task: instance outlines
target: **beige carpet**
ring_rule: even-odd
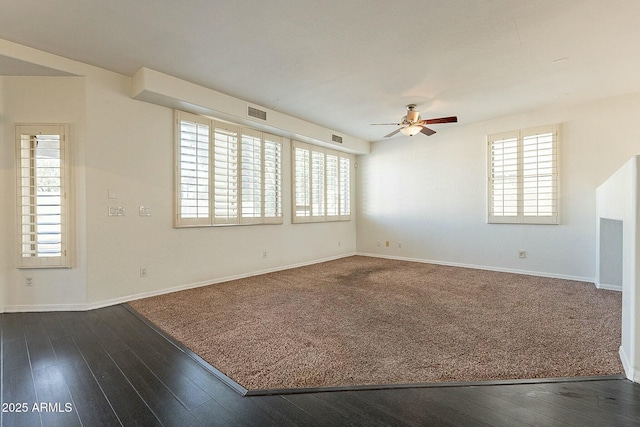
[[[219,370],[247,389],[263,389],[401,383],[441,382],[607,375],[623,373],[618,354],[621,332],[621,293],[597,289],[589,283],[358,256],[169,294],[131,302],[132,307]]]

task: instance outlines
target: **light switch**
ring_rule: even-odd
[[[124,209],[123,207],[109,206],[108,209],[108,216],[124,216],[125,214]]]

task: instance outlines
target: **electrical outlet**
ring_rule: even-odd
[[[402,248],[402,242],[398,242],[398,248]]]
[[[263,258],[267,258],[267,251],[263,251]]]
[[[140,270],[140,277],[147,277],[148,273],[148,271],[146,267],[141,267]]]
[[[149,207],[143,206],[139,206],[139,216],[151,216],[151,208]]]
[[[25,280],[25,285],[28,286],[33,286],[33,278],[31,277],[26,277]]]
[[[526,251],[524,250],[520,250],[518,253],[518,257],[521,258],[526,258]]]
[[[379,240],[376,242],[376,246],[379,246],[377,247],[381,246],[381,242]]]
[[[390,246],[390,242],[388,241],[386,241],[386,247],[389,247]]]

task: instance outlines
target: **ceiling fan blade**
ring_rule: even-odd
[[[375,123],[373,124],[369,124],[372,125],[391,125],[400,126],[403,124],[399,123]]]
[[[401,131],[402,128],[400,128],[384,136],[384,138],[390,137],[396,134]]]
[[[428,124],[429,124],[452,123],[457,122],[457,116],[451,116],[449,117],[437,118],[422,120],[421,123]]]
[[[435,134],[436,132],[433,130],[424,126],[422,126],[422,128],[420,132],[428,136]]]

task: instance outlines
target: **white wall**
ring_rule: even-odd
[[[15,310],[28,310],[35,304],[42,309],[59,308],[78,308],[85,304],[87,295],[85,246],[82,236],[76,240],[77,258],[76,266],[72,269],[16,269],[16,185],[14,123],[66,123],[70,125],[69,146],[73,148],[72,165],[72,177],[77,189],[76,206],[76,229],[78,237],[83,235],[85,222],[82,216],[84,202],[83,185],[83,147],[85,136],[85,80],[81,77],[0,77],[2,88],[2,133],[0,137],[0,152],[2,175],[0,186],[0,227],[2,234],[0,263],[6,279],[1,293],[4,307]],[[33,277],[33,287],[25,286],[25,277]]]
[[[640,198],[640,174],[638,173],[640,164],[640,156],[634,156],[628,161],[601,185],[596,190],[596,206],[597,210],[595,223],[598,244],[607,236],[602,235],[603,228],[600,219],[611,219],[622,222],[623,233],[621,241],[617,243],[621,245],[622,279],[622,342],[620,348],[620,354],[627,378],[640,383],[640,338],[637,333],[640,329],[640,278],[639,271],[640,267],[639,228],[638,202]],[[600,262],[608,255],[599,250],[596,254],[596,266],[600,266]],[[598,268],[597,274],[600,279],[603,272]]]
[[[292,225],[290,213],[290,143],[287,139],[283,148],[283,178],[284,224],[180,229],[173,229],[174,147],[173,111],[168,108],[130,99],[131,79],[112,74],[109,78],[89,79],[88,96],[87,187],[87,235],[89,303],[96,304],[107,301],[118,301],[125,297],[154,293],[169,288],[199,284],[349,254],[355,252],[355,220],[347,223],[308,224]],[[124,217],[107,217],[108,205],[123,206],[126,213]],[[137,216],[140,204],[151,208],[151,217]],[[108,189],[114,189],[117,199],[107,199]],[[139,273],[141,267],[147,268],[149,276],[142,278]],[[262,258],[265,250],[268,258]]]
[[[356,221],[318,224],[291,224],[290,141],[285,139],[283,166],[284,224],[185,229],[173,229],[173,171],[174,136],[173,110],[131,98],[133,82],[131,78],[8,43],[0,43],[0,53],[83,76],[79,77],[0,77],[1,142],[0,147],[0,231],[3,237],[0,247],[0,300],[5,311],[68,309],[84,309],[127,300],[133,297],[164,292],[169,289],[192,286],[352,254],[356,251]],[[77,195],[77,266],[72,269],[17,270],[15,260],[15,183],[13,122],[70,122],[75,154],[74,167]],[[125,207],[125,217],[107,217],[108,205]],[[140,204],[151,208],[151,217],[137,216]],[[34,287],[26,287],[24,278],[28,275],[34,277]],[[148,277],[140,277],[140,267],[148,268]],[[108,189],[115,191],[116,199],[108,199]],[[352,191],[355,195],[356,180],[352,179]],[[352,208],[355,213],[355,197]]]
[[[640,109],[640,94],[630,94],[566,108],[552,108],[486,122],[465,125],[463,116],[459,124],[446,127],[433,136],[399,137],[373,143],[370,154],[358,158],[358,195],[357,248],[360,253],[425,260],[500,270],[516,271],[593,281],[595,276],[595,188],[638,151],[636,137],[640,132],[637,114]],[[529,225],[487,224],[487,173],[486,134],[542,125],[562,123],[559,151],[560,173],[560,225]],[[526,250],[527,258],[518,258],[518,250]],[[390,239],[390,248],[383,244]]]

